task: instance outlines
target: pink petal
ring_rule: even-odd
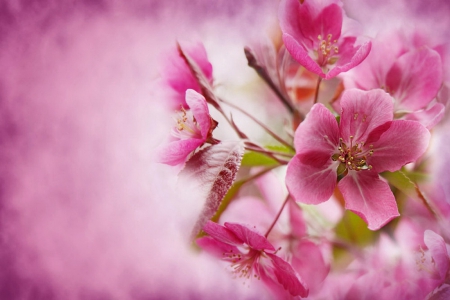
[[[292,266],[297,272],[304,280],[309,288],[313,291],[315,288],[319,287],[328,274],[330,268],[325,262],[319,247],[314,243],[308,240],[301,240],[298,244],[293,251],[292,262]]]
[[[445,112],[445,106],[441,103],[435,103],[434,105],[427,109],[422,111],[411,113],[406,115],[405,119],[407,120],[411,120],[416,121],[420,123],[428,129],[432,129],[435,125],[439,123],[443,117]]]
[[[345,208],[354,212],[362,218],[368,224],[368,228],[372,230],[377,230],[399,215],[395,198],[387,183],[381,180],[376,172],[370,171],[352,171],[339,182],[338,186],[344,197],[345,201]]]
[[[372,46],[371,42],[367,42],[359,46],[354,46],[354,43],[348,44],[344,43],[339,47],[340,55],[336,66],[329,71],[324,79],[330,79],[334,77],[343,72],[345,72],[357,66],[366,59],[370,52]]]
[[[208,133],[211,127],[211,119],[208,108],[206,100],[204,96],[189,88],[186,92],[186,102],[190,108],[194,117],[199,125],[202,136],[204,138],[204,142],[206,140]]]
[[[387,170],[392,172],[398,170],[404,165],[418,159],[425,151],[427,149],[430,138],[430,133],[424,126],[417,122],[413,121],[400,120],[394,120],[391,124],[390,128],[381,135],[378,141],[372,142],[374,152],[373,156],[368,157],[367,162],[368,164],[372,165],[373,169],[379,173]]]
[[[307,228],[306,223],[303,216],[303,212],[299,205],[290,199],[288,203],[289,216],[292,234],[299,238],[306,236],[307,232]]]
[[[330,153],[330,157],[337,149],[339,142],[339,129],[337,121],[333,115],[324,105],[319,103],[314,105],[304,120],[296,130],[294,139],[294,143],[297,153],[312,152],[316,151],[321,152]]]
[[[173,141],[158,148],[157,153],[156,161],[160,163],[166,164],[174,166],[176,165],[183,164],[186,160],[189,155],[198,147],[204,143],[204,140],[192,138],[193,139],[179,140]]]
[[[235,235],[232,231],[225,227],[211,221],[206,221],[208,222],[204,225],[203,230],[213,238],[223,243],[229,244],[232,245],[242,245],[244,241]]]
[[[318,36],[321,35],[322,39],[326,39],[329,33],[331,35],[331,40],[338,40],[341,34],[341,32],[343,17],[342,9],[338,4],[333,3],[323,8],[320,6],[318,2],[310,1],[305,1],[300,7],[298,13],[299,27],[305,40],[316,41],[315,45],[318,45]],[[318,12],[317,16],[314,15]]]
[[[302,38],[302,34],[300,28],[300,23],[298,18],[300,7],[300,2],[296,0],[281,0],[280,2],[278,16],[279,16],[280,26],[283,33],[287,33],[292,36],[294,40],[300,41]]]
[[[301,278],[299,278],[294,270],[291,265],[276,255],[268,253],[267,254],[272,261],[273,267],[273,271],[279,283],[293,296],[307,297],[309,293],[308,287],[307,287],[306,283],[302,282]]]
[[[243,225],[236,223],[224,223],[225,227],[230,231],[236,235],[240,240],[252,248],[256,250],[269,250],[276,251],[272,244],[268,241],[266,237],[255,231]]]
[[[236,246],[225,243],[224,243],[209,236],[208,236],[200,238],[196,240],[196,242],[202,249],[215,256],[219,258],[226,259],[230,258],[226,255],[232,253],[233,253],[237,254],[241,252],[239,250]]]
[[[295,39],[290,34],[284,33],[283,36],[283,41],[286,48],[291,55],[296,60],[304,67],[309,71],[315,73],[323,78],[326,76],[322,69],[314,59],[310,57],[308,51]]]
[[[249,224],[253,224],[258,228],[269,228],[272,221],[276,214],[276,211],[272,211],[264,201],[259,198],[251,196],[244,196],[235,199],[230,203],[225,211],[221,214],[221,219],[226,220],[229,222],[234,223],[244,220]]]
[[[450,259],[447,251],[446,244],[444,240],[441,236],[430,230],[426,230],[424,234],[424,241],[430,252],[432,257],[435,264],[436,269],[439,273],[441,281],[445,279],[446,275],[450,268]]]
[[[200,87],[191,71],[185,61],[176,48],[169,51],[162,59],[162,64],[160,68],[160,73],[164,80],[176,93],[172,98],[179,103],[178,108],[180,104],[185,106],[185,91],[188,89],[192,89],[200,93]],[[212,66],[208,61],[205,48],[202,43],[189,43],[183,42],[181,44],[182,48],[198,65],[208,79],[212,81]]]
[[[436,288],[433,292],[428,295],[426,299],[429,300],[446,300],[450,299],[450,285],[444,283],[438,288]]]
[[[394,33],[380,32],[372,42],[370,54],[367,57],[360,65],[353,69],[351,73],[345,75],[351,75],[344,78],[345,87],[348,88],[357,87],[364,90],[368,90],[385,87],[386,77],[387,73],[403,50],[404,44],[397,32]]]
[[[397,103],[396,110],[401,110],[414,111],[426,107],[436,96],[442,84],[443,70],[440,55],[434,50],[427,48],[422,48],[417,50],[411,51],[399,57],[387,75],[386,80],[386,87],[390,90]]]
[[[341,136],[346,144],[350,145],[350,136],[353,136],[353,144],[362,142],[366,142],[369,135],[374,129],[393,119],[393,99],[387,93],[380,89],[365,91],[354,89],[349,89],[344,92],[341,99],[341,103],[342,111],[340,123]]]
[[[213,79],[212,74],[213,76],[213,72],[212,65],[208,59],[206,50],[204,46],[201,42],[192,43],[184,41],[180,41],[179,43],[181,47],[196,63],[205,76],[211,83]]]
[[[296,201],[308,204],[318,204],[327,200],[330,198],[336,185],[337,176],[336,169],[337,171],[338,162],[333,162],[330,155],[326,153],[322,153],[322,159],[317,159],[317,153],[314,153],[316,157],[312,157],[307,154],[303,154],[297,155],[289,162],[286,177],[286,184],[289,191]],[[311,162],[316,162],[315,164],[311,164]],[[323,161],[322,165],[319,161]]]

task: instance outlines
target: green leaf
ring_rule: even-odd
[[[269,150],[274,151],[290,154],[295,154],[295,151],[292,149],[288,147],[281,145],[268,145],[264,147]]]
[[[407,196],[413,198],[417,198],[418,196],[416,189],[416,186],[410,179],[406,174],[401,171],[398,171],[394,172],[384,172],[380,174],[380,175],[388,181],[391,185],[399,190]]]
[[[349,210],[345,210],[344,215],[340,222],[336,225],[335,231],[338,237],[353,244],[363,246],[368,244],[374,240],[377,234],[376,232],[369,230],[366,223],[357,215]]]
[[[254,167],[255,166],[266,166],[277,165],[278,163],[277,161],[272,158],[271,158],[264,154],[256,152],[251,151],[245,153],[242,160],[241,165],[244,166]]]

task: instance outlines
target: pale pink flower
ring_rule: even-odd
[[[447,246],[443,238],[431,230],[426,230],[424,233],[424,242],[428,249],[429,256],[431,256],[429,261],[426,261],[425,256],[421,263],[429,263],[429,266],[424,266],[431,274],[433,278],[437,280],[437,285],[441,285],[445,282],[450,284],[450,257],[448,251]]]
[[[174,48],[167,52],[162,59],[160,71],[164,87],[169,87],[165,94],[166,100],[170,102],[169,105],[178,109],[181,105],[185,108],[189,107],[185,100],[185,94],[186,90],[191,89],[201,94],[201,88],[189,67],[177,48]],[[188,43],[184,42],[179,44],[183,50],[198,66],[211,85],[213,80],[212,73],[212,65],[208,60],[206,51],[202,43]]]
[[[274,247],[263,235],[243,225],[236,223],[226,223],[222,226],[213,222],[208,221],[203,229],[209,236],[204,237],[197,239],[197,244],[205,250],[218,257],[230,263],[233,271],[237,276],[249,279],[252,278],[261,279],[264,283],[270,287],[274,285],[281,286],[293,296],[308,297],[308,288],[297,275],[291,265],[276,255],[277,250]]]
[[[159,147],[157,151],[157,160],[158,162],[170,165],[176,165],[184,163],[190,154],[206,142],[214,143],[217,141],[212,138],[212,132],[217,125],[217,122],[211,118],[205,97],[193,90],[190,89],[186,91],[186,102],[190,109],[186,111],[183,107],[177,120],[177,126],[172,129],[172,139],[170,142]]]
[[[347,20],[341,7],[338,1],[331,1],[307,0],[303,1],[293,0],[282,0],[280,4],[279,15],[281,29],[283,33],[283,40],[286,48],[295,59],[308,70],[326,79],[332,78],[342,72],[347,71],[356,66],[364,60],[369,53],[371,48],[371,43],[367,42],[359,44],[355,35],[342,33],[343,22]]]
[[[400,116],[406,114],[405,118],[419,121],[428,128],[432,128],[443,117],[444,107],[443,103],[432,102],[436,97],[442,85],[443,79],[443,68],[440,54],[436,51],[421,44],[417,46],[410,45],[415,36],[407,37],[397,32],[393,34],[379,34],[373,42],[372,51],[366,60],[344,77],[345,87],[350,88],[355,87],[366,90],[381,88],[387,91],[394,99],[394,112]]]
[[[297,154],[288,164],[286,179],[287,187],[296,201],[311,204],[318,204],[330,198],[336,186],[338,175],[341,179],[338,186],[345,199],[345,208],[355,212],[367,222],[370,230],[377,230],[399,214],[395,199],[387,183],[380,178],[378,173],[385,171],[396,171],[406,164],[414,161],[422,155],[427,148],[430,137],[430,132],[417,121],[393,120],[393,100],[383,89],[364,91],[353,89],[344,92],[341,100],[342,112],[339,124],[331,112],[322,104],[314,105],[304,122],[296,129],[294,142]]]

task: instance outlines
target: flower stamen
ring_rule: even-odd
[[[344,165],[346,170],[353,170],[357,171],[366,170],[371,170],[372,166],[367,164],[367,157],[372,156],[374,152],[373,145],[369,145],[369,150],[364,147],[366,142],[357,142],[353,144],[354,135],[349,137],[350,143],[348,147],[341,137],[339,140],[338,153],[333,154],[331,158],[334,161],[338,161]],[[357,114],[354,115],[357,117]]]

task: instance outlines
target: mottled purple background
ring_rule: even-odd
[[[254,74],[247,67],[242,51],[243,46],[265,32],[269,25],[276,21],[277,1],[262,0],[232,1],[225,0],[167,1],[158,0],[106,1],[92,0],[76,1],[38,0],[24,1],[2,0],[0,7],[0,299],[192,299],[232,298],[261,298],[260,290],[238,284],[212,258],[195,255],[187,245],[186,238],[199,206],[172,189],[175,172],[170,168],[152,163],[153,150],[169,132],[172,120],[162,108],[159,98],[152,95],[152,83],[158,74],[157,66],[160,52],[174,45],[176,39],[204,41],[215,70],[215,76],[224,87]]]
[[[242,48],[245,40],[257,30],[266,26],[265,21],[269,18],[267,1],[246,1],[245,5],[237,1],[41,1],[0,1],[0,8],[0,200],[0,299],[184,299],[213,298],[218,295],[251,295],[252,291],[232,280],[219,264],[207,257],[199,257],[191,251],[186,238],[198,209],[172,190],[174,173],[170,168],[152,163],[152,151],[170,131],[172,119],[162,108],[161,100],[152,94],[152,83],[158,74],[158,58],[163,50],[174,46],[176,39],[205,41],[208,50],[223,48],[239,54],[246,68]],[[224,66],[222,73],[229,73],[227,58],[220,52],[213,58],[215,64]],[[272,3],[272,18],[276,12],[276,3]]]

